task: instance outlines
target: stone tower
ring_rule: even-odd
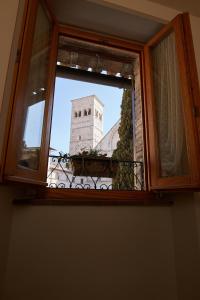
[[[103,110],[104,104],[94,95],[84,97],[72,100],[71,121],[70,144],[69,149],[70,155],[73,155],[83,151],[84,150],[88,150],[95,147],[103,137]]]

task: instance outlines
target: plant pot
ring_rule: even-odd
[[[101,177],[106,177],[110,178],[115,177],[117,171],[118,165],[118,161],[108,157],[89,157],[77,156],[75,155],[71,157],[71,163],[72,171],[74,176],[80,176]]]

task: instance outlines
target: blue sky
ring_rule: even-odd
[[[71,100],[74,99],[91,95],[95,94],[104,104],[104,134],[106,134],[111,127],[117,122],[120,117],[120,113],[121,109],[120,107],[122,98],[123,89],[115,88],[107,86],[79,81],[60,78],[56,78],[55,92],[54,97],[54,104],[52,124],[51,135],[51,139],[50,146],[56,150],[61,151],[65,153],[69,151],[70,128],[71,116]]]
[[[42,128],[44,112],[45,101],[43,100],[41,100],[41,101],[28,107],[26,119],[26,121],[24,133],[24,140],[25,142],[28,147],[39,147],[41,144]]]
[[[104,127],[103,129],[105,135],[113,125],[117,122],[120,117],[121,105],[123,89],[116,88],[97,84],[88,83],[80,81],[66,79],[60,78],[56,78],[54,98],[54,103],[52,123],[50,147],[68,154],[69,150],[70,128],[71,116],[71,100],[95,94],[104,104]],[[41,138],[41,127],[44,109],[44,100],[36,104],[29,107],[25,131],[24,135],[24,139],[28,147],[36,147],[40,146]]]

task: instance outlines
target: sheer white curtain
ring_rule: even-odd
[[[155,96],[158,139],[160,160],[160,172],[162,177],[183,175],[188,173],[187,172],[188,165],[187,156],[185,134],[183,118],[183,111],[180,87],[179,74],[177,63],[177,58],[175,40],[175,34],[172,32],[167,36],[152,49],[153,73],[154,96]]]

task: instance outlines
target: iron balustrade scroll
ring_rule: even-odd
[[[139,161],[116,160],[109,157],[103,158],[91,158],[82,156],[80,157],[73,155],[74,156],[66,155],[49,155],[49,162],[47,178],[48,188],[85,189],[124,190],[135,190],[140,191],[144,190],[144,169],[143,162]],[[99,165],[101,165],[100,169],[99,171]]]

